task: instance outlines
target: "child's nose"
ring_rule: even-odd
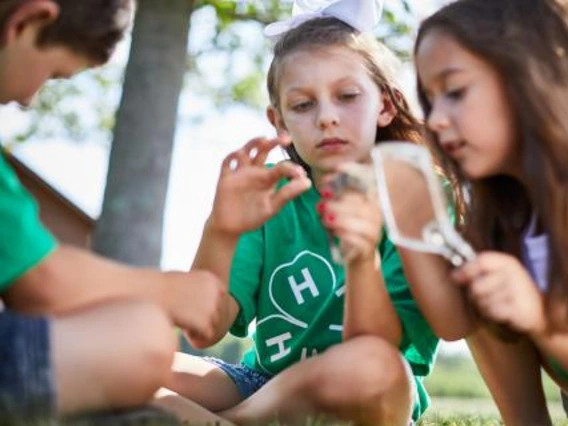
[[[322,130],[339,125],[339,116],[334,108],[326,106],[322,106],[319,111],[318,118],[318,127]]]
[[[430,130],[435,133],[438,133],[443,130],[447,129],[450,125],[450,121],[448,116],[442,108],[433,105],[430,113],[427,118],[427,125]]]

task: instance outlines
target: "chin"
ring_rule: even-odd
[[[482,179],[499,174],[501,173],[485,169],[477,168],[473,168],[469,167],[471,168],[462,168],[462,171],[465,176],[470,180],[477,180]]]
[[[350,160],[337,160],[335,161],[326,161],[319,164],[315,165],[316,168],[321,171],[326,173],[336,171],[337,167],[342,164]]]

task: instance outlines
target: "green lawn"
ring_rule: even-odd
[[[449,426],[492,426],[502,425],[496,407],[491,399],[459,398],[437,397],[433,399],[432,404],[419,426],[432,426],[436,425]],[[549,401],[548,406],[555,425],[563,425],[568,426],[568,422],[559,401]]]
[[[432,400],[432,404],[418,426],[495,426],[502,425],[497,410],[483,381],[479,374],[470,356],[459,356],[441,354],[438,359],[431,375],[424,381]],[[206,353],[236,363],[240,358],[243,351],[251,343],[241,339],[229,338]],[[559,390],[548,377],[544,377],[543,382],[551,415],[555,425],[568,426],[568,422],[561,406]],[[321,426],[329,424],[321,421],[307,421],[305,426]]]
[[[431,375],[425,380],[425,384],[432,399],[432,403],[420,425],[425,426],[485,426],[502,425],[496,407],[491,398],[489,392],[470,357],[460,356],[440,356]],[[547,377],[542,378],[550,412],[555,425],[568,425],[560,400],[560,394],[557,386]]]

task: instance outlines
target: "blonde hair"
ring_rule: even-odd
[[[387,140],[407,140],[417,142],[423,141],[423,124],[414,116],[409,104],[402,93],[396,77],[398,61],[394,54],[384,45],[368,34],[362,33],[345,23],[333,17],[324,17],[310,20],[287,32],[276,44],[274,48],[274,57],[270,66],[267,78],[267,87],[271,105],[280,112],[279,82],[281,75],[282,65],[286,57],[292,52],[336,46],[342,46],[358,54],[361,58],[370,76],[382,92],[389,96],[396,109],[397,113],[393,121],[389,126],[382,128],[377,128],[376,142]]]

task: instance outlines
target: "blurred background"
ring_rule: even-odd
[[[270,44],[262,35],[263,25],[290,14],[291,1],[169,0],[165,2],[141,0],[133,32],[119,47],[111,62],[101,68],[83,73],[72,80],[51,82],[39,95],[32,108],[25,110],[12,104],[0,109],[0,142],[25,183],[40,201],[44,220],[62,240],[85,246],[111,257],[138,265],[159,266],[165,269],[188,270],[193,259],[205,220],[210,210],[221,162],[223,157],[257,135],[275,135],[263,113],[268,102],[264,81],[270,58]],[[434,400],[432,413],[444,416],[487,416],[497,422],[495,408],[463,342],[442,344],[434,373],[425,381]],[[415,77],[412,62],[412,43],[419,21],[446,2],[439,0],[386,0],[384,17],[375,34],[395,51],[401,59],[400,76],[407,95],[415,100]],[[251,342],[228,337],[206,353],[236,362]],[[562,418],[558,390],[546,380],[547,393],[554,415]],[[283,156],[276,151],[270,159],[276,161]],[[184,350],[196,353],[182,340]]]

